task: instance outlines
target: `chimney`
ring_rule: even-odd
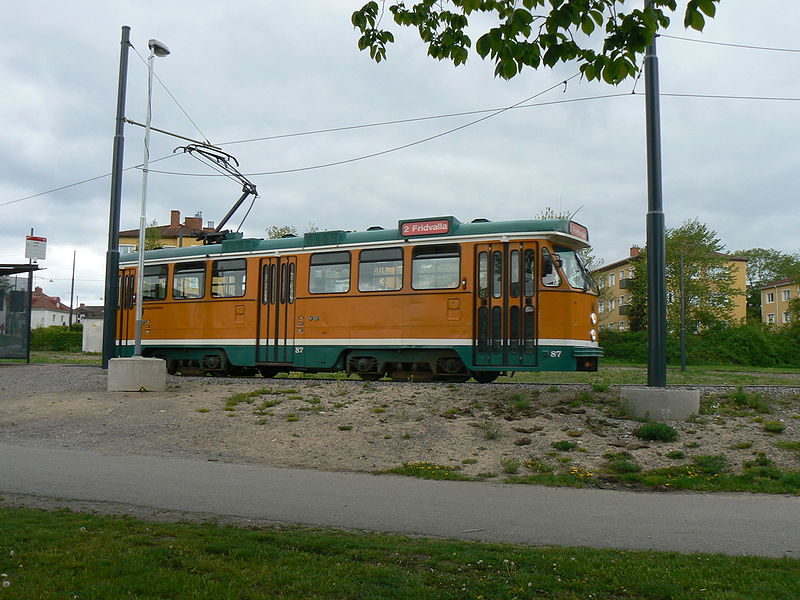
[[[202,230],[202,217],[186,217],[184,223],[185,226],[193,230]]]
[[[176,210],[171,210],[170,227],[175,228],[179,227],[180,225],[180,211]]]
[[[636,257],[640,255],[640,248],[637,246],[632,246],[630,249],[630,256],[631,258]]]

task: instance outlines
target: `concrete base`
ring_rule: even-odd
[[[165,391],[167,375],[165,360],[154,358],[132,357],[130,358],[114,358],[109,360],[108,369],[108,391]]]
[[[699,413],[699,402],[700,394],[699,390],[676,389],[645,387],[643,388],[624,388],[619,392],[623,406],[632,417],[650,419],[656,421],[682,421],[687,419],[690,415]]]

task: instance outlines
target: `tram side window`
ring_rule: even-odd
[[[162,300],[166,298],[168,267],[167,265],[144,266],[142,283],[143,289],[143,301]]]
[[[241,297],[245,295],[246,283],[246,269],[247,265],[245,259],[232,259],[228,260],[220,260],[212,262],[212,297]]]
[[[542,283],[544,286],[553,287],[559,286],[561,282],[556,265],[559,258],[552,256],[546,248],[542,248],[541,254],[542,258]]]
[[[384,291],[396,291],[401,289],[403,285],[403,257],[401,248],[366,250],[361,251],[359,259],[359,273],[358,288],[361,292]]]
[[[419,246],[414,248],[412,266],[412,287],[417,290],[434,289],[456,289],[460,283],[460,257],[459,246],[454,244],[447,245]]]
[[[311,255],[309,274],[309,292],[313,294],[336,293],[344,293],[349,291],[350,285],[350,252],[332,252],[315,254]]]
[[[176,264],[174,268],[173,283],[173,299],[190,299],[203,298],[205,291],[205,262],[193,262],[189,263]]]

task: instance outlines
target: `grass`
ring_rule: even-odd
[[[799,560],[789,559],[570,548],[544,548],[304,529],[298,528],[245,529],[209,524],[166,524],[91,515],[23,509],[0,509],[0,569],[9,585],[0,589],[2,600],[37,598],[69,598],[115,600],[124,598],[251,599],[313,600],[346,598],[377,600],[523,599],[546,598],[557,600],[593,598],[745,600],[752,599],[790,600],[796,598]]]
[[[705,384],[727,386],[768,385],[791,385],[800,386],[800,368],[776,368],[750,367],[735,365],[705,365],[701,366],[689,366],[686,372],[682,372],[678,366],[667,366],[667,381],[669,385],[694,385]],[[593,386],[594,391],[601,391],[605,386],[626,384],[647,385],[647,368],[643,365],[633,365],[601,358],[599,372],[518,372],[512,377],[500,377],[497,381],[506,383],[513,382],[551,384],[555,388],[558,384],[583,383]],[[594,389],[595,384],[601,389]]]

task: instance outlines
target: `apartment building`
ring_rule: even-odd
[[[762,322],[772,325],[777,324],[781,325],[790,323],[792,318],[790,302],[800,297],[800,286],[797,282],[790,279],[783,280],[769,283],[759,287],[761,294],[761,316]]]
[[[635,246],[630,248],[629,257],[603,266],[592,273],[600,289],[600,295],[598,303],[598,326],[600,330],[626,331],[630,329],[630,306],[632,299],[632,290],[634,286],[634,264],[640,255],[640,248]],[[727,264],[734,278],[733,287],[738,293],[730,299],[732,306],[732,321],[737,323],[746,319],[746,259],[727,255]],[[671,287],[668,280],[667,285],[667,305],[680,301],[680,291],[677,285]]]
[[[598,326],[600,330],[611,330],[624,331],[630,328],[629,306],[631,298],[631,291],[633,287],[634,269],[633,262],[639,257],[640,249],[634,246],[630,248],[630,254],[627,258],[605,265],[592,273],[600,289],[600,295],[598,303]]]

